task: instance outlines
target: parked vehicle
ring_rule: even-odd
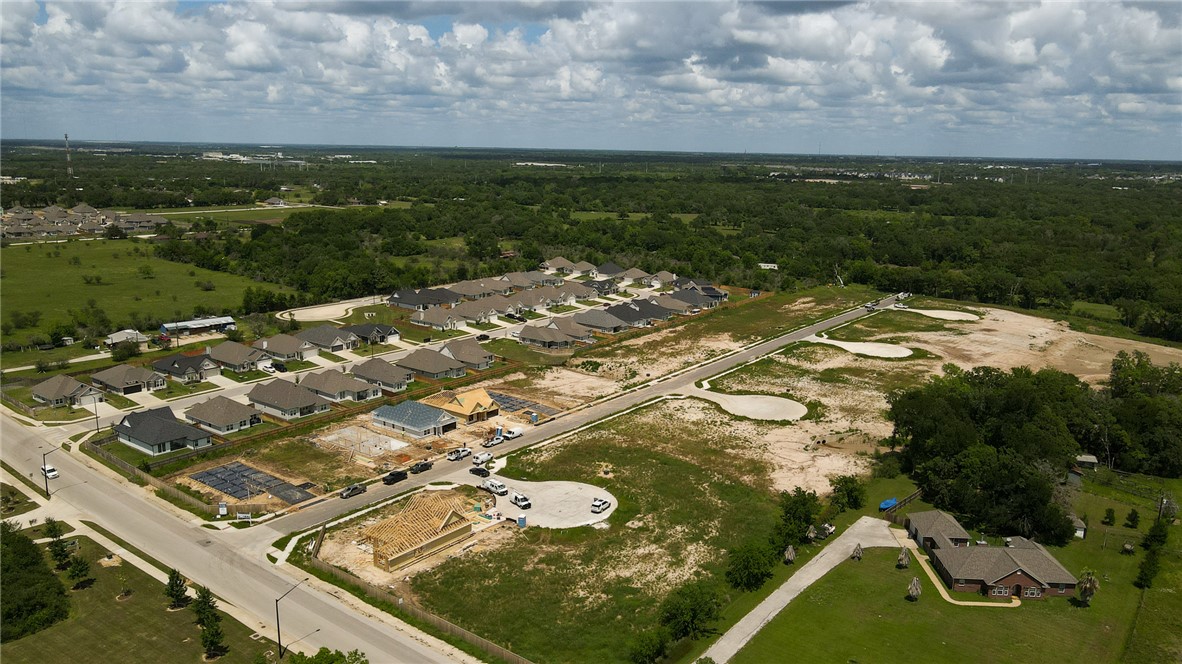
[[[524,427],[514,427],[509,429],[503,433],[503,439],[514,439],[519,437],[524,434],[525,430]]]
[[[458,461],[470,455],[472,451],[468,448],[464,447],[449,451],[445,457],[450,461]]]
[[[522,509],[530,509],[532,506],[530,499],[526,496],[520,493],[514,492],[511,497],[511,503]]]
[[[287,366],[281,362],[277,362],[273,361],[271,366],[275,371],[282,372],[287,372],[288,370]]]
[[[478,454],[473,457],[472,463],[476,465],[482,465],[492,461],[495,455],[487,452],[483,452]]]
[[[864,307],[867,311],[872,311],[876,309],[876,305],[873,303],[868,303],[864,305]]]
[[[496,479],[488,478],[481,483],[480,488],[494,494],[503,496],[508,494],[508,489],[506,485]]]
[[[504,442],[504,437],[500,436],[497,436],[493,438],[482,443],[482,446],[486,448],[492,447],[500,444]]]
[[[478,342],[488,341],[491,337],[487,334],[479,334],[476,338]]]
[[[383,484],[390,485],[394,484],[400,481],[404,481],[408,478],[408,474],[406,470],[393,470],[382,478]]]
[[[45,465],[40,468],[42,475],[48,479],[55,479],[59,477],[59,472],[54,466],[50,465]]]
[[[276,370],[272,365],[264,365],[260,368],[265,372],[271,374],[275,374]]]
[[[429,461],[420,461],[411,466],[410,473],[415,474],[423,472],[432,468],[433,467],[433,463]]]
[[[592,502],[591,511],[596,514],[602,513],[611,507],[611,503],[605,499],[601,498],[595,498]]]
[[[367,492],[367,487],[362,484],[354,484],[342,490],[340,494],[341,498],[345,499]]]
[[[823,523],[818,529],[818,536],[820,539],[824,539],[833,534],[837,530],[832,524],[828,523]]]
[[[479,466],[476,466],[470,469],[470,473],[479,477],[487,477],[491,474],[490,471],[483,467]]]

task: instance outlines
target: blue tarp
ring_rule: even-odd
[[[884,511],[894,506],[898,503],[898,499],[893,497],[880,503],[879,508],[880,511]]]

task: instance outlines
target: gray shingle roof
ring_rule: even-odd
[[[120,423],[115,426],[115,430],[137,440],[152,445],[183,439],[191,441],[208,439],[210,434],[197,428],[178,421],[169,406],[160,408],[126,414]]]
[[[260,349],[249,347],[235,341],[227,341],[211,349],[209,357],[215,362],[238,366],[257,361],[265,357],[265,353]]]
[[[596,309],[578,313],[573,316],[575,322],[585,326],[597,329],[606,329],[621,328],[629,326],[626,322],[603,310]]]
[[[192,356],[177,354],[153,362],[153,368],[160,372],[175,375],[182,375],[190,370],[199,371],[206,367],[207,363],[212,363],[208,355],[203,354]]]
[[[293,355],[299,352],[308,342],[290,335],[284,334],[278,334],[271,337],[254,342],[253,347],[261,349],[267,352],[283,355]]]
[[[581,261],[574,264],[573,268],[575,272],[576,271],[585,273],[597,269],[596,266],[586,261]]]
[[[463,363],[431,349],[418,349],[395,363],[396,364],[416,372],[427,374],[437,374],[452,370],[466,368]]]
[[[608,277],[613,277],[621,275],[625,270],[624,268],[612,262],[608,262],[598,266],[597,270],[600,275]]]
[[[443,410],[414,401],[404,401],[395,405],[385,405],[377,409],[373,413],[374,418],[393,423],[408,429],[420,431],[456,422],[456,418]]]
[[[369,339],[384,336],[399,336],[398,332],[393,326],[379,323],[366,323],[362,324],[346,326],[339,328],[344,332],[349,332],[363,339]]]
[[[520,339],[535,341],[546,343],[555,343],[574,344],[576,340],[571,336],[554,328],[539,326],[527,325],[522,328],[520,332]]]
[[[121,389],[129,386],[154,382],[158,379],[158,374],[145,368],[128,365],[117,365],[91,375],[92,379]]]
[[[975,546],[940,549],[935,553],[951,577],[962,579],[979,579],[988,584],[993,584],[1020,569],[1027,576],[1041,583],[1044,587],[1056,584],[1075,584],[1077,579],[1040,545],[1020,537],[1014,537],[1012,547]]]
[[[455,359],[466,364],[475,365],[492,362],[494,358],[494,354],[481,347],[475,339],[468,338],[448,342],[444,347],[448,354]]]
[[[338,341],[346,344],[350,341],[357,341],[357,335],[347,331],[343,331],[329,325],[321,325],[316,327],[300,331],[295,336],[299,339],[306,341],[320,347],[332,347]]]
[[[369,383],[343,374],[338,370],[332,369],[324,372],[305,375],[301,381],[300,386],[310,390],[331,394],[338,394],[344,392],[369,392],[372,388]]]
[[[96,389],[84,384],[70,376],[62,374],[52,377],[36,385],[32,389],[33,394],[51,402],[63,398],[72,398],[89,392],[98,393]]]
[[[374,358],[353,367],[352,373],[360,379],[377,382],[389,385],[407,382],[414,374],[410,371],[379,358]]]
[[[328,405],[328,401],[307,389],[288,381],[282,380],[274,380],[269,382],[255,385],[248,394],[248,398],[252,401],[270,406],[286,411],[317,405]]]
[[[190,419],[222,427],[249,420],[254,416],[259,415],[259,411],[251,407],[237,402],[223,396],[216,396],[206,401],[195,405],[186,411],[186,416]]]

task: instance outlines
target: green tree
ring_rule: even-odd
[[[200,625],[206,625],[213,622],[219,622],[221,617],[217,610],[217,602],[211,591],[206,586],[196,586],[196,597],[193,603],[193,609],[196,615],[196,622]]]
[[[177,569],[174,568],[169,571],[168,580],[165,587],[164,592],[170,601],[169,607],[174,609],[182,607],[187,600],[187,589],[185,579]]]
[[[69,612],[69,599],[60,580],[49,567],[41,550],[10,521],[3,521],[0,525],[0,585],[4,590],[0,594],[0,642],[8,642],[39,631],[67,617]]]
[[[368,658],[358,650],[352,650],[347,653],[322,647],[318,652],[310,656],[295,652],[289,653],[288,657],[291,664],[369,664]]]
[[[133,341],[123,341],[114,345],[111,350],[112,359],[116,362],[124,362],[134,357],[139,357],[142,353],[139,344]]]
[[[821,504],[815,492],[796,487],[792,493],[781,492],[779,497],[780,517],[772,536],[772,542],[774,550],[781,551],[793,544],[804,544],[808,542],[807,533],[809,526],[813,524],[821,510]]]
[[[219,620],[201,625],[201,642],[206,658],[212,659],[220,655],[224,650],[224,633]]]
[[[1159,558],[1160,552],[1160,548],[1151,548],[1143,559],[1140,565],[1137,576],[1134,581],[1135,586],[1142,589],[1146,589],[1151,588],[1154,580],[1160,569],[1160,562]]]
[[[749,591],[757,590],[772,576],[776,558],[769,546],[759,542],[751,542],[729,552],[727,568],[725,572],[725,578],[730,585],[738,590]]]
[[[1114,508],[1108,507],[1110,508],[1106,508],[1104,518],[1103,516],[1102,523],[1105,525],[1114,525],[1115,523],[1116,517]]]
[[[633,664],[653,664],[663,658],[667,652],[670,639],[669,632],[663,626],[643,631],[634,637],[629,647],[628,654],[629,661]]]
[[[830,482],[833,489],[833,495],[831,502],[839,511],[856,510],[864,506],[866,499],[866,487],[856,476],[850,475],[835,476]]]
[[[81,586],[90,573],[90,566],[89,562],[79,556],[72,556],[69,560],[67,571],[68,577],[75,582],[75,589]]]
[[[1142,546],[1148,550],[1162,547],[1167,543],[1169,534],[1167,523],[1164,519],[1157,519],[1151,526],[1142,542]]]
[[[1098,590],[1100,586],[1099,582],[1092,570],[1085,570],[1082,576],[1077,583],[1077,589],[1080,603],[1085,607],[1090,606],[1090,601]]]
[[[47,517],[45,521],[45,534],[52,539],[48,544],[47,547],[58,569],[64,569],[68,563],[70,558],[70,553],[67,544],[62,538],[64,529],[60,523],[51,517]]]
[[[1134,528],[1139,528],[1140,514],[1135,508],[1130,510],[1130,511],[1126,517],[1125,523],[1125,527]]]
[[[684,638],[696,639],[710,632],[710,624],[719,618],[722,603],[720,593],[715,585],[705,580],[695,580],[687,583],[673,590],[664,600],[660,606],[659,612],[661,624],[668,629],[673,640]]]

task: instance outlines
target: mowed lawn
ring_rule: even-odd
[[[455,558],[413,578],[414,591],[429,609],[536,662],[628,662],[628,645],[638,632],[656,625],[658,605],[668,591],[685,580],[706,573],[721,578],[726,549],[752,538],[766,537],[774,521],[775,505],[767,480],[767,464],[739,452],[747,441],[727,431],[722,417],[706,421],[686,422],[679,407],[661,403],[598,426],[563,443],[514,456],[503,475],[531,480],[568,480],[601,485],[620,502],[604,530],[588,527],[558,530],[534,528],[509,532],[509,541],[490,550]]]
[[[80,553],[91,565],[91,577],[95,579],[94,585],[83,590],[70,591],[72,584],[63,572],[59,574],[71,598],[70,618],[32,635],[0,645],[0,659],[7,664],[76,664],[80,662],[134,662],[138,664],[170,664],[201,661],[200,631],[192,609],[168,612],[162,584],[128,563],[105,568],[98,563],[108,552],[88,538],[80,537]],[[222,612],[222,627],[228,652],[217,660],[226,664],[254,662],[256,656],[273,646],[265,639],[256,640],[249,638],[254,631]],[[127,600],[116,600],[123,584],[120,576],[134,592]]]
[[[42,315],[38,328],[15,330],[13,337],[20,340],[35,332],[45,332],[54,322],[69,322],[68,309],[85,309],[92,299],[117,328],[127,327],[132,313],[169,320],[190,318],[198,305],[217,311],[240,308],[246,287],[264,287],[278,292],[291,290],[274,284],[257,283],[247,278],[154,258],[152,243],[127,240],[97,240],[93,241],[14,246],[0,249],[0,263],[3,267],[3,277],[0,281],[0,298],[4,303],[4,320],[9,321],[11,312],[41,311]],[[101,284],[85,284],[84,277],[101,276]],[[200,284],[212,284],[212,290],[205,290]],[[150,277],[140,271],[144,268],[150,269]]]
[[[1172,564],[1167,564],[1139,610],[1142,591],[1131,585],[1144,552],[1139,546],[1133,556],[1122,555],[1119,548],[1127,540],[1138,541],[1149,525],[1145,517],[1137,531],[1120,525],[1131,506],[1106,497],[1083,492],[1074,499],[1076,512],[1087,515],[1092,526],[1087,539],[1048,549],[1072,574],[1080,575],[1085,568],[1095,570],[1102,583],[1090,609],[1078,607],[1068,597],[1026,602],[1016,609],[953,606],[945,601],[913,561],[911,570],[895,570],[897,550],[868,549],[862,562],[846,561],[810,587],[773,619],[732,661],[741,664],[780,661],[786,652],[794,662],[913,662],[918,661],[1027,662],[1042,656],[1053,643],[1056,659],[1094,663],[1116,662],[1179,661],[1181,615],[1173,598],[1179,591],[1179,528],[1171,529]],[[906,588],[913,576],[919,576],[925,587],[918,603],[905,600]],[[1099,523],[1107,506],[1117,511],[1118,523],[1110,528]],[[1149,605],[1157,609],[1146,616]]]

